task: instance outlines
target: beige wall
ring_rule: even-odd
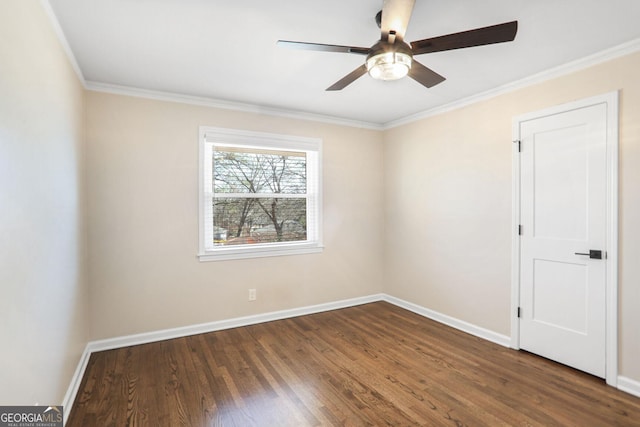
[[[383,132],[93,92],[84,93],[53,34],[38,1],[0,2],[0,281],[0,339],[2,343],[0,404],[60,403],[86,341],[299,307],[384,292],[499,333],[509,335],[511,200],[511,123],[513,116],[621,88],[620,159],[620,374],[640,382],[640,334],[636,331],[640,320],[640,153],[640,54],[632,55],[567,76]],[[204,263],[198,262],[197,188],[198,128],[205,125],[323,138],[324,144],[324,250],[322,254]],[[258,288],[258,301],[247,302],[248,287]]]
[[[640,127],[640,54],[634,54],[572,74],[387,131],[384,136],[385,188],[385,272],[385,291],[395,296],[502,334],[509,335],[510,284],[511,194],[511,125],[513,116],[620,89],[620,156],[619,329],[619,369],[621,375],[640,381],[640,261]]]
[[[189,325],[370,295],[382,292],[383,205],[382,134],[378,132],[283,118],[93,92],[87,92],[86,102],[88,214],[92,324],[91,339],[98,339]],[[198,129],[202,125],[323,138],[324,206],[324,253],[232,261],[199,262],[196,256],[198,247]],[[248,288],[257,288],[258,301],[248,302]]]
[[[84,268],[84,249],[82,181],[82,126],[83,90],[53,32],[49,21],[38,1],[1,1],[0,6],[0,336],[0,405],[60,404],[87,340],[87,283]]]

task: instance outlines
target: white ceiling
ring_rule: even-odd
[[[640,0],[417,0],[405,39],[411,41],[514,20],[520,21],[515,42],[423,55],[415,58],[448,79],[429,90],[409,78],[391,82],[376,81],[365,75],[342,91],[326,92],[326,88],[363,63],[364,57],[356,55],[287,49],[275,46],[278,39],[370,47],[380,38],[374,18],[383,0],[135,0],[48,0],[87,82],[121,86],[229,101],[290,111],[311,113],[382,125],[463,99],[640,38]]]

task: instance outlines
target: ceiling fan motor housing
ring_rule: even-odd
[[[373,78],[381,80],[396,80],[406,76],[411,68],[413,54],[410,45],[400,40],[396,39],[393,44],[387,41],[381,40],[371,47],[370,52],[367,56],[366,61],[366,69]]]
[[[382,9],[375,17],[376,22],[381,31],[381,39],[370,48],[351,46],[279,40],[278,44],[283,46],[328,52],[335,52],[366,55],[366,62],[326,89],[328,91],[335,91],[343,89],[368,72],[372,78],[382,80],[397,80],[407,75],[425,87],[430,88],[447,80],[442,76],[413,58],[417,55],[514,41],[518,27],[518,20],[414,41],[409,44],[404,42],[406,31],[416,0],[384,0]]]

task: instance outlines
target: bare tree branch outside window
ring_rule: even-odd
[[[214,196],[213,200],[214,224],[214,245],[224,245],[303,241],[307,239],[307,195],[306,156],[304,152],[295,152],[229,147],[215,147],[213,161]]]

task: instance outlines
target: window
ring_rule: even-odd
[[[322,251],[321,234],[321,140],[308,138],[206,127],[200,127],[200,244],[199,259],[203,261],[286,255],[317,252]]]

